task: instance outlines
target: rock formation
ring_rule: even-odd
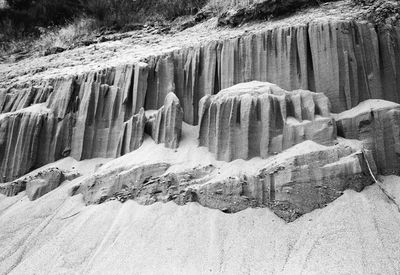
[[[144,137],[144,133],[146,121],[145,113],[143,108],[141,108],[138,114],[132,116],[129,120],[124,123],[124,130],[119,143],[121,147],[118,151],[120,151],[120,155],[124,155],[137,149],[142,145]]]
[[[174,149],[178,147],[181,136],[182,129],[183,115],[183,111],[180,105],[179,100],[174,93],[169,93],[166,97],[163,105],[156,113],[149,117],[148,121],[147,132],[153,139],[157,144],[164,143],[165,147]]]
[[[31,170],[69,155],[79,160],[97,157],[117,157],[136,149],[142,144],[145,124],[144,106],[147,82],[147,65],[141,63],[134,65],[130,65],[99,72],[94,72],[84,75],[51,80],[34,88],[9,89],[0,91],[0,108],[4,114],[0,116],[0,182],[12,181],[25,174]]]
[[[36,173],[27,175],[17,179],[11,182],[4,183],[0,183],[0,193],[9,196],[14,196],[21,192],[26,190],[27,195],[30,200],[34,200],[53,190],[59,186],[65,179],[70,181],[80,176],[80,174],[76,172],[72,171],[68,171],[62,170],[58,168],[48,168],[43,170]]]
[[[83,194],[84,200],[87,204],[92,204],[101,203],[111,197],[117,192],[124,190],[129,190],[130,192],[134,192],[142,188],[142,184],[152,177],[161,175],[168,169],[170,165],[166,163],[157,163],[153,164],[146,164],[123,168],[114,169],[110,171],[98,172],[84,181],[78,186],[71,191],[71,195]]]
[[[26,184],[26,193],[28,197],[31,201],[35,200],[55,189],[64,181],[64,175],[62,171],[56,168],[57,169],[49,169],[44,172],[46,173],[40,173],[33,179],[29,180]]]
[[[215,41],[196,47],[175,50],[160,56],[151,56],[146,59],[146,63],[129,64],[95,72],[90,72],[73,77],[74,91],[82,99],[83,93],[78,91],[83,82],[95,78],[97,82],[121,88],[124,98],[123,102],[136,114],[143,105],[147,111],[160,108],[169,92],[174,92],[180,100],[184,113],[184,121],[195,125],[198,121],[198,103],[203,96],[212,94],[238,83],[254,80],[272,82],[287,90],[304,89],[326,94],[330,100],[334,112],[342,112],[355,106],[362,101],[373,98],[379,98],[400,103],[400,81],[397,76],[400,72],[400,58],[396,53],[400,45],[400,28],[395,26],[390,29],[377,29],[369,23],[338,21],[324,21],[289,27],[280,27],[216,42]],[[21,102],[28,104],[43,101],[51,89],[58,91],[54,84],[55,80],[46,80],[32,88],[7,89],[0,92],[0,106],[7,106],[7,110],[21,108]],[[70,93],[62,93],[67,103]],[[59,78],[61,82],[69,82],[69,79]],[[26,91],[31,91],[29,96]]]
[[[373,152],[380,173],[385,174],[400,174],[400,105],[396,103],[380,100],[369,100],[361,103],[356,107],[340,114],[337,117],[338,134],[349,139],[357,139],[362,140],[365,147]]]
[[[338,116],[338,125],[330,114],[330,103],[334,112],[345,111],[368,99],[379,98],[400,103],[400,55],[396,54],[400,46],[400,28],[377,29],[370,24],[340,21],[330,22],[326,21],[264,30],[221,41],[215,41],[189,48],[169,50],[158,56],[150,56],[141,63],[119,65],[110,68],[23,83],[0,90],[0,182],[9,182],[0,188],[7,194],[15,194],[25,189],[26,183],[13,181],[31,170],[69,155],[79,160],[98,157],[118,157],[138,148],[142,143],[146,121],[145,110],[159,110],[148,123],[151,135],[157,143],[165,143],[167,147],[177,148],[183,120],[193,125],[200,123],[199,145],[208,147],[220,160],[247,159],[258,156],[266,158],[307,140],[326,145],[334,145],[338,127],[340,136],[363,140],[365,147],[371,150],[380,172],[386,173],[399,171],[399,108],[378,109],[351,115],[345,113]],[[150,192],[145,201],[163,200],[196,201],[203,205],[231,212],[243,209],[231,205],[247,206],[267,204],[278,213],[284,208],[297,213],[304,213],[336,198],[344,189],[353,187],[358,190],[370,180],[364,173],[364,164],[358,155],[334,147],[329,154],[324,150],[310,157],[303,152],[297,158],[282,160],[283,172],[276,174],[272,184],[270,172],[277,167],[266,168],[257,175],[248,175],[244,178],[211,182],[204,171],[214,172],[205,168],[196,172],[195,181],[180,186],[176,184],[185,181],[184,174],[163,176],[169,164],[136,166],[129,172],[123,170],[93,177],[77,191],[84,194],[87,203],[102,202],[128,186],[127,193],[139,198]],[[240,85],[226,90],[235,84],[254,80],[267,81],[278,85],[254,83]],[[49,189],[45,188],[31,193],[42,194]],[[176,182],[166,189],[164,183]],[[129,190],[136,184],[142,189]],[[269,190],[268,200],[262,190]],[[37,181],[38,185],[47,185],[42,181]],[[131,178],[138,179],[137,183],[131,182]],[[282,207],[277,200],[286,202]],[[323,187],[318,187],[317,182],[322,182]],[[318,158],[318,165],[311,161]],[[246,189],[248,182],[253,189]]]
[[[158,109],[167,93],[173,91],[178,96],[184,110],[184,120],[192,125],[198,123],[198,102],[203,96],[212,94],[236,84],[253,80],[272,82],[287,90],[305,89],[328,95],[334,112],[341,112],[353,107],[362,101],[373,98],[380,98],[400,103],[400,84],[397,76],[400,70],[400,58],[395,53],[400,46],[400,28],[395,26],[391,29],[375,29],[372,24],[341,21],[335,22],[318,22],[290,27],[280,27],[255,33],[187,49],[177,50],[164,56],[150,57],[149,62],[149,83],[147,92],[146,109]]]
[[[292,221],[300,216],[313,210],[324,206],[342,195],[345,190],[350,189],[360,191],[366,186],[374,182],[369,172],[365,161],[366,157],[374,173],[376,173],[375,163],[371,154],[363,155],[358,147],[350,147],[344,144],[328,147],[320,145],[311,141],[306,141],[271,159],[265,161],[264,167],[258,173],[237,175],[221,178],[217,167],[211,165],[195,167],[178,172],[164,173],[170,165],[162,163],[121,168],[106,172],[100,172],[88,179],[72,190],[72,195],[82,193],[86,204],[95,204],[110,200],[118,200],[122,202],[131,199],[146,205],[158,202],[166,202],[173,201],[180,205],[190,202],[197,202],[203,206],[217,209],[231,213],[240,211],[250,207],[269,207],[279,216],[288,221]]]
[[[359,192],[366,186],[372,184],[373,180],[368,171],[365,160],[361,152],[343,145],[328,147],[321,146],[309,140],[288,150],[288,154],[279,155],[271,159],[257,175],[242,175],[238,177],[231,177],[221,181],[211,181],[207,184],[202,185],[195,190],[197,201],[207,207],[220,209],[226,212],[237,212],[250,207],[261,207],[266,206],[273,210],[276,214],[287,221],[292,221],[300,216],[313,210],[324,206],[341,196],[345,190],[352,189]],[[372,156],[367,153],[367,158],[376,174],[376,169]]]
[[[53,161],[62,157],[62,153],[69,144],[64,138],[63,123],[57,128],[57,120],[51,112],[44,105],[39,105],[19,111],[0,115],[0,182],[4,182],[13,180],[25,174],[34,168]],[[55,151],[57,146],[58,152]]]
[[[238,158],[247,159],[258,156],[264,158],[282,151],[306,140],[312,140],[325,145],[332,145],[336,137],[336,130],[334,121],[330,116],[329,100],[323,95],[303,90],[288,92],[273,84],[253,81],[255,82],[239,84],[222,91],[218,95],[204,97],[200,102],[200,109],[199,114],[200,122],[199,145],[208,147],[210,151],[216,154],[218,160],[230,161]]]

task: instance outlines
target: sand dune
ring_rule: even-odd
[[[151,206],[141,206],[131,200],[123,204],[116,201],[94,206],[85,207],[80,196],[68,197],[67,191],[75,183],[70,182],[32,203],[23,193],[13,198],[0,197],[0,274],[209,274],[392,274],[396,274],[400,268],[400,214],[395,206],[376,185],[370,186],[360,193],[346,191],[344,195],[324,209],[314,211],[288,225],[267,209],[250,209],[234,214],[225,214],[219,211],[204,208],[195,203],[180,207],[172,203],[164,204],[158,203]],[[385,178],[385,189],[395,197],[400,197],[398,185],[400,178],[393,176]]]

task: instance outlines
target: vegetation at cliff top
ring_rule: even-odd
[[[251,20],[268,19],[272,17],[293,12],[305,6],[316,5],[326,2],[332,2],[338,0],[315,0],[311,1],[305,0],[7,0],[7,7],[0,9],[0,59],[10,53],[32,49],[41,50],[54,47],[65,48],[74,47],[83,41],[89,40],[105,30],[124,31],[134,29],[137,24],[149,23],[164,24],[180,17],[196,15],[192,24],[213,16],[219,16],[219,24],[235,26]],[[400,21],[400,1],[382,0],[348,0],[366,9],[366,18],[377,25],[392,24]]]

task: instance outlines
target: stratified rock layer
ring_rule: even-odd
[[[282,151],[306,140],[312,140],[325,145],[331,145],[336,138],[336,130],[334,120],[330,116],[330,107],[329,100],[322,94],[317,94],[309,91],[301,90],[290,92],[285,91],[273,83],[254,82],[239,84],[222,91],[217,95],[204,97],[200,102],[200,127],[199,140],[200,146],[207,146],[211,152],[216,154],[218,160],[230,161],[238,158],[247,159],[258,156],[264,158]]]
[[[65,137],[69,122],[68,117],[66,120],[59,123],[52,112],[43,106],[33,106],[39,108],[31,108],[21,111],[0,115],[0,182],[5,182],[13,180],[28,172],[34,168],[54,161],[62,157],[64,152],[70,146],[68,138]]]
[[[147,65],[141,64],[129,65],[84,75],[52,80],[42,84],[41,88],[22,89],[17,92],[13,89],[0,92],[0,106],[5,112],[0,118],[0,182],[11,181],[20,177],[33,169],[61,158],[70,155],[79,160],[97,157],[113,158],[137,149],[142,143],[145,124],[145,116],[143,108],[145,100],[147,81]]]
[[[120,140],[120,148],[119,150],[121,155],[123,155],[133,151],[139,148],[143,144],[145,126],[146,122],[146,118],[145,113],[142,107],[137,115],[132,116],[129,120],[124,123],[124,127],[123,134]]]
[[[157,144],[164,143],[166,148],[178,148],[182,130],[183,115],[183,111],[180,104],[179,100],[174,93],[169,93],[165,99],[164,104],[159,110],[148,119],[148,132],[152,137]]]
[[[184,111],[184,120],[192,125],[198,122],[198,103],[203,96],[210,95],[239,83],[255,80],[274,83],[287,90],[304,89],[326,94],[330,100],[334,112],[342,112],[367,99],[378,98],[400,102],[400,62],[400,56],[398,52],[400,48],[400,27],[377,30],[372,24],[341,21],[334,22],[319,22],[289,27],[280,27],[217,42],[211,42],[200,47],[178,50],[160,57],[151,57],[149,63],[149,81],[146,104],[146,109],[156,109],[160,107],[167,92],[174,91],[180,100]]]
[[[286,90],[305,89],[325,94],[329,98],[334,112],[341,112],[355,106],[366,99],[377,98],[400,102],[400,30],[399,26],[388,29],[378,29],[367,23],[340,21],[326,21],[288,27],[284,26],[260,31],[221,41],[216,41],[190,48],[172,50],[160,56],[150,56],[143,60],[147,63],[128,64],[80,74],[64,76],[53,79],[45,79],[0,90],[0,113],[15,112],[36,104],[45,103],[53,119],[50,124],[42,123],[49,133],[58,133],[59,138],[41,147],[40,159],[36,162],[24,164],[18,163],[13,167],[24,166],[22,170],[10,167],[12,161],[3,158],[0,162],[0,181],[4,181],[3,177],[10,179],[22,175],[22,172],[69,154],[78,159],[97,157],[115,157],[121,154],[120,149],[130,147],[120,144],[121,134],[125,132],[125,123],[143,107],[147,110],[156,110],[161,108],[168,93],[175,92],[184,111],[184,121],[196,125],[199,120],[199,101],[206,95],[212,95],[235,84],[255,80],[273,82]],[[14,152],[18,157],[27,153],[21,152]]]
[[[362,103],[353,109],[339,114],[337,118],[338,134],[349,139],[358,139],[363,141],[365,148],[372,151],[380,173],[385,174],[400,174],[400,105],[395,103],[381,100],[369,100]]]
[[[0,194],[3,194],[7,196],[14,196],[21,192],[26,190],[27,195],[30,200],[35,200],[40,197],[55,189],[65,180],[72,180],[80,176],[79,173],[62,170],[58,168],[48,168],[34,174],[30,174],[17,179],[11,182],[4,183],[0,183]]]
[[[49,169],[44,172],[37,175],[35,179],[29,180],[26,185],[26,191],[28,198],[32,201],[37,199],[57,188],[64,180],[64,172],[56,168],[54,169]]]
[[[96,204],[101,203],[113,196],[116,192],[120,192],[122,190],[137,191],[143,188],[142,185],[144,183],[153,176],[158,176],[163,174],[170,166],[168,163],[156,163],[154,164],[148,164],[138,165],[131,167],[114,169],[110,171],[99,172],[85,180],[78,186],[72,190],[71,195],[82,194],[86,204]]]
[[[72,189],[72,195],[83,194],[84,201],[88,204],[95,204],[110,200],[117,200],[124,202],[129,199],[133,199],[139,203],[147,205],[157,202],[166,202],[173,201],[180,205],[190,202],[196,202],[206,207],[217,209],[230,213],[238,212],[250,207],[268,207],[279,216],[287,221],[292,221],[304,214],[323,207],[339,197],[348,189],[359,191],[374,182],[367,167],[365,158],[367,158],[373,173],[377,173],[372,155],[367,153],[364,156],[358,147],[353,148],[344,144],[328,147],[320,145],[311,141],[306,141],[271,159],[266,160],[262,170],[240,174],[231,171],[230,176],[221,177],[219,168],[213,165],[199,166],[185,169],[174,172],[166,172],[170,165],[163,163],[136,165],[99,172]]]

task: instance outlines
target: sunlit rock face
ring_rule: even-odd
[[[157,144],[164,143],[165,147],[169,148],[174,149],[178,148],[182,130],[183,115],[183,111],[179,101],[175,94],[171,92],[167,95],[165,99],[164,104],[156,113],[150,116],[147,123],[148,134],[150,135]]]
[[[141,204],[149,205],[158,202],[166,202],[173,201],[179,205],[183,205],[189,202],[196,202],[205,207],[217,209],[229,213],[238,212],[251,207],[268,207],[280,217],[289,222],[294,220],[302,215],[324,206],[341,196],[345,190],[351,189],[359,192],[374,181],[368,172],[365,157],[368,159],[374,173],[376,173],[373,157],[368,154],[364,157],[358,147],[351,148],[345,144],[330,146],[323,146],[311,141],[307,141],[290,148],[285,152],[264,161],[260,170],[238,174],[233,171],[228,175],[221,176],[221,170],[213,165],[197,166],[176,171],[168,169],[174,166],[167,163],[159,163],[124,166],[119,168],[103,170],[88,178],[70,190],[71,195],[82,194],[86,204],[97,204],[112,200],[118,200],[122,202],[129,200],[134,200]]]
[[[199,140],[200,146],[207,146],[210,151],[216,154],[217,159],[228,161],[240,158],[247,159],[258,156],[264,158],[282,151],[306,140],[312,140],[324,145],[332,145],[336,137],[336,129],[334,121],[330,114],[330,106],[328,98],[324,95],[302,90],[287,92],[274,84],[255,81],[236,85],[222,91],[218,95],[204,97],[200,102],[200,127]]]
[[[145,124],[145,116],[143,108],[145,100],[147,81],[147,65],[142,63],[134,65],[128,65],[97,72],[91,72],[85,75],[73,76],[46,81],[38,86],[27,88],[4,90],[0,91],[0,108],[3,113],[0,117],[0,182],[11,181],[20,177],[33,169],[70,155],[79,160],[100,157],[115,158],[136,149],[142,144]]]
[[[377,30],[373,25],[365,23],[342,21],[331,22],[327,21],[288,27],[280,27],[221,41],[212,42],[198,47],[177,50],[162,56],[151,57],[148,62],[149,66],[148,98],[145,108],[152,109],[159,108],[168,92],[173,91],[179,98],[185,113],[184,118],[186,122],[193,124],[198,123],[198,102],[204,95],[210,95],[239,83],[255,80],[274,83],[286,90],[304,89],[326,94],[331,102],[333,111],[338,113],[354,107],[362,101],[373,98],[379,98],[400,103],[400,80],[397,76],[400,72],[400,57],[396,53],[400,47],[400,30],[397,26],[389,30]]]
[[[255,80],[274,83],[288,91],[302,89],[325,94],[330,100],[333,112],[337,113],[347,110],[368,99],[377,98],[400,103],[400,55],[396,54],[400,48],[400,30],[397,26],[390,29],[377,29],[366,22],[332,21],[322,21],[289,27],[285,26],[191,47],[167,51],[162,55],[148,57],[140,63],[119,65],[105,69],[89,71],[78,75],[66,75],[51,79],[37,80],[33,83],[23,83],[0,90],[0,113],[18,112],[34,105],[43,104],[49,109],[46,119],[40,118],[40,135],[46,138],[45,143],[41,137],[40,147],[28,137],[22,142],[31,148],[27,153],[16,151],[13,158],[8,153],[0,155],[0,181],[15,179],[34,168],[68,155],[78,159],[98,157],[117,157],[141,145],[141,127],[131,127],[129,121],[141,110],[156,110],[161,109],[168,94],[172,92],[178,98],[183,111],[183,121],[195,125],[199,123],[200,99],[207,95],[213,95],[236,84]],[[303,140],[301,131],[308,133],[314,132],[313,127],[322,127],[328,122],[316,117],[312,125],[306,125],[307,119],[297,117],[296,121],[280,116],[286,122],[289,139],[282,141],[282,145],[274,145],[272,149],[259,148],[250,148],[248,153],[240,152],[231,156],[224,148],[221,159],[243,158],[255,155],[265,156]],[[14,148],[13,142],[4,137],[20,131],[18,124],[3,121],[1,125],[0,150],[4,148]],[[138,129],[133,135],[136,142],[129,138],[123,138],[130,129]],[[33,156],[28,162],[21,163],[23,154]],[[36,160],[35,153],[38,149],[41,153]],[[275,137],[281,133],[270,133]]]
[[[385,174],[400,174],[400,105],[395,103],[382,100],[369,100],[362,103],[356,107],[348,111],[339,114],[337,118],[338,133],[345,138],[362,140],[365,148],[372,151],[380,173]]]

